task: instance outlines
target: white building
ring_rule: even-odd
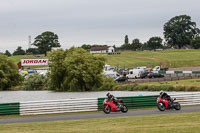
[[[115,51],[114,47],[110,46],[102,46],[100,47],[93,47],[90,49],[90,53],[111,53],[115,52]]]

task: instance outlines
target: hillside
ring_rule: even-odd
[[[102,56],[106,58],[106,64],[110,64],[111,66],[122,67],[127,67],[129,68],[139,66],[149,66],[153,67],[159,65],[160,65],[163,67],[173,68],[186,67],[200,67],[200,50],[165,50],[161,51],[125,51],[118,55],[96,54],[94,55],[97,56]],[[41,57],[35,57],[31,55],[22,55],[18,56],[12,56],[8,58],[10,58],[17,64],[20,60],[21,59],[35,59],[35,58],[39,59],[43,58],[47,58],[49,57],[45,57],[39,56]]]
[[[160,65],[163,67],[175,68],[182,67],[199,67],[200,65],[200,50],[165,50],[161,51],[129,51],[121,52],[121,54],[119,55],[108,55],[104,54],[104,56],[107,60],[106,63],[112,65],[110,66],[125,67],[123,66],[127,67],[146,66],[152,66]]]

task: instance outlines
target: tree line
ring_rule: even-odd
[[[147,50],[164,49],[175,48],[173,49],[190,48],[199,49],[200,47],[200,38],[199,34],[200,32],[199,28],[196,27],[196,23],[192,21],[190,16],[186,15],[180,15],[172,18],[167,22],[166,22],[163,27],[164,33],[163,31],[165,42],[164,41],[161,37],[157,36],[150,37],[148,41],[143,43],[137,38],[133,39],[132,42],[129,42],[129,40],[128,35],[125,35],[124,44],[123,44],[119,47],[117,47],[117,50]],[[92,45],[87,44],[85,44],[81,46],[82,48],[87,49],[92,47]]]
[[[12,55],[8,50],[5,51],[5,55],[9,56],[14,55],[12,56],[19,55],[23,55],[28,54],[26,55],[32,54],[30,55],[41,54],[45,54],[46,57],[48,51],[51,51],[52,48],[56,48],[61,46],[58,40],[58,35],[52,32],[48,31],[47,31],[35,37],[34,43],[32,44],[30,44],[36,48],[28,48],[27,50],[23,50],[21,46],[18,46],[16,50],[15,50]]]

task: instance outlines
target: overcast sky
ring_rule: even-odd
[[[5,52],[6,49],[12,52],[20,45],[24,49],[28,49],[28,36],[31,36],[31,41],[33,42],[35,37],[45,31],[51,31],[55,33],[59,36],[59,41],[63,49],[73,46],[80,46],[83,44],[103,44],[120,46],[124,41],[124,37],[127,33],[130,42],[137,37],[142,42],[146,42],[151,36],[159,36],[163,38],[163,25],[172,17],[185,14],[191,16],[192,21],[196,22],[198,28],[200,28],[200,7],[199,9],[200,1],[198,0],[0,0],[0,52]]]

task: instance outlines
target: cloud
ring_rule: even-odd
[[[190,15],[193,21],[197,22],[197,27],[200,23],[199,12],[199,2],[196,0],[170,0],[166,1],[156,0],[151,1],[149,0],[87,0],[17,0],[8,0],[4,1],[0,1],[0,51],[3,52],[8,48],[12,51],[20,45],[27,49],[28,45],[28,36],[31,35],[32,39],[46,30],[54,32],[59,35],[61,44],[64,48],[68,48],[74,45],[79,46],[85,43],[95,44],[115,44],[118,46],[122,44],[125,36],[127,33],[129,35],[129,39],[139,38],[143,42],[148,40],[151,36],[163,36],[163,25],[171,18],[178,15],[185,14]]]

